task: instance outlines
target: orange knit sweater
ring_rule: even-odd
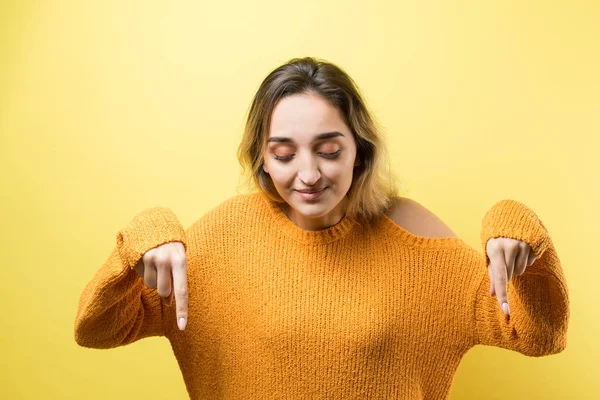
[[[558,353],[565,349],[569,314],[568,290],[560,262],[547,230],[534,212],[521,203],[510,199],[497,202],[484,216],[481,234],[482,254],[457,237],[433,238],[415,236],[381,213],[373,229],[363,229],[347,216],[334,226],[318,231],[306,231],[293,224],[275,203],[270,202],[261,192],[234,196],[208,212],[185,230],[171,210],[159,207],[144,210],[117,234],[117,245],[82,293],[75,321],[75,340],[81,346],[105,349],[125,345],[149,336],[164,336],[170,341],[191,399],[448,399],[456,369],[465,353],[477,344],[501,347],[536,357]],[[133,268],[146,251],[171,240],[184,242],[188,266],[189,320],[183,332],[176,325],[175,304],[164,306],[155,289],[148,289]],[[485,245],[488,239],[502,236],[529,242],[537,258],[523,275],[513,277],[508,286],[511,315],[505,317],[495,298],[490,296]]]

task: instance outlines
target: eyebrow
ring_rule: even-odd
[[[345,136],[340,132],[335,131],[333,132],[329,132],[323,133],[316,135],[313,141],[317,141],[336,137],[341,136]],[[270,137],[267,142],[288,143],[294,141],[290,138],[286,137]]]

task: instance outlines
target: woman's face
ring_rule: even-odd
[[[298,94],[281,99],[273,111],[269,133],[268,144],[264,157],[263,170],[269,174],[277,191],[287,204],[287,216],[299,227],[309,230],[319,230],[335,224],[344,216],[346,208],[346,195],[351,185],[354,166],[359,164],[356,154],[356,144],[349,127],[345,124],[340,111],[316,94]],[[301,193],[307,191],[314,193]]]

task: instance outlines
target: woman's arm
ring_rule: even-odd
[[[128,344],[148,336],[163,336],[165,333],[163,321],[163,309],[162,300],[155,289],[149,289],[133,268],[147,251],[167,242],[180,241],[186,248],[186,233],[174,213],[166,208],[157,207],[147,209],[135,216],[127,226],[118,232],[116,245],[108,258],[87,284],[81,295],[75,319],[74,340],[81,346],[93,348],[111,348]]]
[[[562,267],[555,248],[546,228],[534,212],[522,203],[514,200],[502,200],[497,203],[486,213],[482,224],[481,239],[485,255],[485,265],[480,261],[476,275],[479,282],[473,301],[477,343],[510,349],[529,356],[541,356],[559,353],[565,349],[570,312],[568,290]],[[521,276],[514,276],[508,284],[508,294],[510,306],[510,316],[505,315],[500,308],[497,299],[489,295],[490,281],[486,269],[489,262],[486,252],[487,240],[497,237],[504,237],[520,240],[529,244],[536,257],[534,262]]]

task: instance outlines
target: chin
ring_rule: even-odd
[[[328,214],[331,210],[327,208],[322,206],[315,207],[299,206],[301,207],[295,208],[296,212],[301,215],[308,218],[317,218],[322,217]]]
[[[316,202],[312,203],[310,202],[294,201],[288,203],[293,210],[304,217],[315,218],[322,217],[328,214],[334,210],[339,203],[334,204],[330,201],[320,202]]]

